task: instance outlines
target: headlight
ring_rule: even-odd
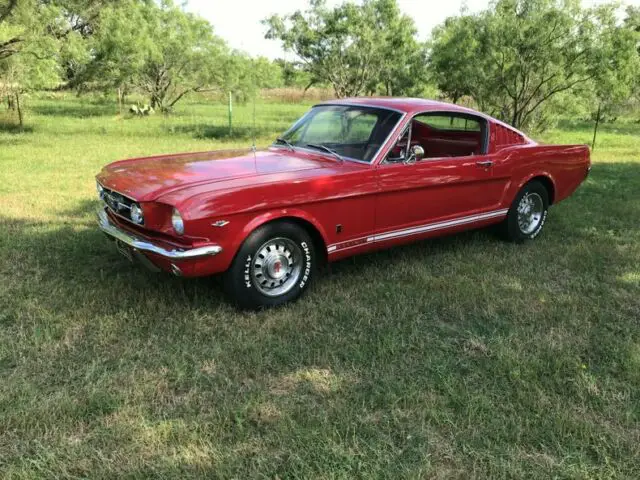
[[[96,185],[97,193],[100,199],[103,199],[104,188],[102,186],[99,182],[96,182]]]
[[[174,208],[173,211],[171,221],[172,219],[172,225],[177,234],[182,235],[184,232],[184,223],[182,218],[180,214],[177,209]]]
[[[138,204],[133,203],[131,206],[130,212],[130,216],[132,221],[137,224],[143,224],[144,222],[144,218],[142,210]]]

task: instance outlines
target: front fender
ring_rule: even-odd
[[[273,221],[286,219],[301,220],[309,224],[315,229],[322,239],[325,245],[328,243],[327,233],[325,229],[316,218],[304,210],[297,208],[283,208],[262,213],[254,217],[244,224],[244,226],[236,231],[230,243],[232,247],[234,258],[242,244],[251,233],[262,225]]]

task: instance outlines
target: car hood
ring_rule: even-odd
[[[115,162],[105,166],[96,179],[105,187],[139,201],[153,201],[166,194],[190,187],[246,177],[247,184],[252,183],[252,178],[263,175],[306,170],[326,167],[331,161],[324,160],[298,152],[287,152],[279,149],[261,150],[254,152],[250,149],[181,154],[139,158]]]

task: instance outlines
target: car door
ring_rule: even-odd
[[[502,192],[500,185],[494,178],[492,169],[493,156],[485,153],[487,149],[486,142],[481,152],[462,156],[436,157],[405,161],[387,158],[378,165],[379,192],[376,199],[376,234],[387,234],[388,238],[417,235],[436,229],[447,229],[500,215],[498,208]],[[416,145],[416,139],[411,140],[411,133],[415,121],[415,117],[409,125],[409,142],[412,146]],[[399,150],[407,150],[402,144]],[[483,129],[489,128],[485,121]],[[399,143],[403,142],[401,133]]]

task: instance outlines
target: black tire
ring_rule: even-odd
[[[241,308],[256,309],[278,306],[296,300],[307,290],[315,275],[317,259],[312,238],[304,229],[289,221],[277,221],[260,226],[249,235],[240,248],[234,260],[224,276],[224,288],[233,303]]]
[[[545,186],[541,183],[535,180],[526,184],[520,191],[514,200],[508,212],[507,217],[501,226],[503,235],[507,240],[517,243],[521,243],[530,240],[534,239],[541,233],[547,218],[549,206],[549,194]],[[536,205],[530,208],[534,213],[539,211],[539,217],[535,222],[527,224],[525,219],[525,227],[519,220],[519,208],[523,207],[523,198],[525,203]],[[530,217],[532,221],[536,219],[536,215],[525,215],[525,217]]]

